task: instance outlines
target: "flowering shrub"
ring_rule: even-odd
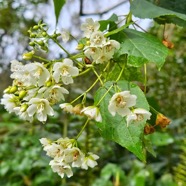
[[[163,66],[168,50],[158,39],[148,34],[137,31],[128,27],[136,24],[128,17],[123,26],[119,26],[119,18],[115,14],[107,20],[95,21],[91,18],[86,19],[86,22],[81,25],[81,29],[85,38],[80,39],[76,48],[79,52],[73,55],[68,52],[61,44],[59,37],[62,35],[63,42],[67,42],[70,37],[70,33],[63,32],[62,34],[55,32],[51,35],[47,32],[48,28],[44,23],[40,22],[28,31],[30,35],[32,51],[23,54],[23,59],[28,60],[33,59],[37,61],[24,64],[16,60],[11,61],[11,67],[13,83],[4,92],[1,102],[9,113],[14,113],[24,120],[32,122],[35,119],[47,124],[47,118],[55,115],[54,105],[58,105],[62,110],[71,114],[75,114],[88,118],[76,137],[70,139],[65,136],[55,141],[45,138],[40,139],[43,149],[52,159],[49,164],[53,171],[63,178],[65,174],[70,178],[73,174],[72,168],[76,167],[84,169],[92,168],[97,165],[96,160],[100,157],[92,152],[82,152],[76,143],[91,119],[95,121],[102,136],[115,142],[126,148],[137,156],[140,160],[145,161],[146,157],[146,151],[152,153],[151,148],[146,142],[145,134],[149,134],[155,131],[155,127],[162,126],[159,118],[155,125],[150,121],[152,113],[159,116],[160,115],[148,102],[146,98],[147,74],[147,63],[151,62],[156,64],[159,69]],[[66,94],[71,94],[67,86],[74,83],[76,78],[92,71],[96,78],[92,85],[83,93],[73,100],[69,101],[65,99]],[[48,53],[48,40],[53,40],[65,53],[65,58],[49,60],[36,55],[36,50],[42,50]],[[87,95],[94,87],[98,87],[94,95],[94,105],[87,105]],[[143,91],[138,85],[138,81],[142,83],[144,87]],[[140,71],[143,66],[144,70]]]

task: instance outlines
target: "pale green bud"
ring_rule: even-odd
[[[4,91],[4,93],[10,93],[11,86],[7,87]]]
[[[12,86],[9,91],[9,93],[15,93],[18,89],[18,87],[16,86]]]
[[[24,105],[21,105],[20,111],[23,112],[27,110],[28,106],[27,104],[22,104]]]
[[[25,90],[21,90],[19,93],[19,97],[20,99],[24,98],[27,93]]]
[[[48,87],[50,87],[52,84],[52,82],[50,81],[48,81],[44,84]]]
[[[77,45],[76,50],[82,50],[84,48],[84,44],[81,43]]]
[[[90,41],[88,41],[90,40],[86,41],[86,45],[89,46],[90,45]]]
[[[29,52],[25,53],[24,53],[22,57],[24,58],[22,59],[28,60],[32,59],[33,55],[34,55],[34,51]]]
[[[33,26],[34,31],[35,30],[38,30],[40,28],[38,27],[40,26],[37,25]]]

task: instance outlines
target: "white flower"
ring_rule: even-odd
[[[51,145],[51,140],[50,140],[46,138],[42,138],[38,140],[40,141],[40,142],[44,147],[48,145]]]
[[[100,25],[99,22],[95,21],[94,22],[92,18],[87,18],[85,24],[84,22],[81,26],[81,30],[84,31],[84,36],[88,38],[90,38],[91,34],[99,29]]]
[[[81,168],[87,170],[89,166],[90,167],[92,168],[95,167],[97,164],[96,160],[99,159],[99,156],[98,156],[94,154],[89,152],[88,154],[89,155],[85,157],[82,164]]]
[[[97,31],[93,33],[90,38],[90,46],[93,47],[102,47],[106,42],[106,38],[104,36],[103,32]]]
[[[137,99],[136,95],[132,95],[131,96],[130,91],[124,91],[122,92],[116,93],[114,94],[109,102],[109,104],[108,109],[110,113],[111,113],[114,117],[116,113],[117,113],[122,116],[125,116],[131,113],[130,109],[128,108],[134,106],[136,103],[136,99]]]
[[[26,104],[22,104],[20,107],[16,107],[15,106],[14,111],[21,119],[31,122],[33,121],[33,116],[29,116],[29,112],[28,114],[27,109],[28,106]]]
[[[62,103],[64,104],[60,104],[59,107],[65,111],[71,113],[73,113],[73,106],[69,103]]]
[[[64,150],[65,149],[68,148],[72,148],[73,144],[75,140],[74,139],[70,139],[66,137],[67,138],[59,138],[56,142],[62,146]]]
[[[61,158],[63,156],[63,152],[64,150],[62,146],[58,144],[54,143],[51,143],[51,144],[44,146],[43,150],[47,152],[46,154],[51,157],[54,158]]]
[[[44,99],[36,98],[32,98],[28,103],[29,105],[30,103],[30,105],[27,110],[29,115],[29,116],[33,116],[36,115],[37,119],[42,122],[45,122],[47,119],[47,115],[53,116],[54,115],[54,111],[50,105],[49,104],[48,100]]]
[[[88,117],[92,119],[94,119],[98,122],[101,122],[102,120],[102,118],[98,107],[94,106],[90,106],[83,108],[81,112],[82,113],[83,113]]]
[[[133,121],[143,121],[141,120],[145,121],[150,119],[151,115],[151,114],[150,112],[146,110],[141,108],[138,108],[133,110],[132,109],[131,113],[126,116],[127,126]]]
[[[120,48],[120,43],[114,40],[109,40],[103,47],[103,52],[108,58],[112,58],[114,54],[115,50]]]
[[[96,61],[98,59],[102,52],[100,48],[94,47],[87,47],[86,46],[85,51],[84,53],[86,57],[89,57],[87,58],[94,60],[92,61]]]
[[[82,165],[82,161],[84,157],[84,155],[80,150],[79,148],[75,147],[71,148],[69,148],[64,150],[64,154],[63,161],[66,163],[72,163],[72,167],[80,167]]]
[[[36,62],[34,63],[32,63],[25,65],[25,70],[29,72],[30,73],[30,77],[31,76],[37,81],[39,86],[40,86],[44,85],[46,81],[50,78],[50,74],[48,70],[43,66],[43,64]]]
[[[22,63],[16,60],[13,60],[9,63],[11,63],[11,70],[12,72],[21,71],[23,67],[24,67]]]
[[[61,33],[62,39],[65,43],[69,41],[70,37],[70,35],[69,31],[68,31],[65,29],[63,29]]]
[[[73,66],[73,61],[71,59],[66,58],[63,62],[56,62],[53,67],[53,71],[54,71],[53,75],[54,79],[57,83],[60,81],[60,77],[62,77],[62,82],[67,85],[68,84],[73,83],[72,75],[73,76],[77,76],[79,74],[79,70],[78,68]]]
[[[16,82],[17,80],[18,84],[23,84],[21,85],[27,86],[36,85],[37,83],[36,77],[35,79],[31,74],[30,75],[29,69],[25,67],[26,65],[24,66],[20,69],[16,71],[10,75],[11,78],[16,79]]]
[[[13,94],[4,94],[2,99],[1,100],[1,104],[4,105],[5,109],[10,113],[15,112],[14,109],[15,107],[19,106],[19,101],[18,97]]]
[[[70,166],[69,165],[64,163],[65,162],[61,162],[56,160],[51,160],[49,164],[51,167],[53,171],[54,172],[58,173],[58,175],[62,178],[63,178],[65,174],[66,174],[68,178],[74,175],[73,174],[73,173]]]
[[[54,104],[62,100],[65,100],[64,95],[64,94],[68,94],[69,93],[68,90],[64,89],[66,88],[61,87],[58,85],[54,85],[50,87],[43,87],[37,92],[41,94],[42,93],[43,98],[48,99],[50,103]]]
[[[98,64],[102,64],[109,61],[111,58],[107,55],[103,53],[99,56],[100,57],[96,59],[95,63]]]

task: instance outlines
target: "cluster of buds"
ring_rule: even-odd
[[[72,168],[75,167],[81,168],[87,170],[89,166],[90,167],[92,168],[96,166],[97,164],[96,160],[99,158],[98,156],[90,152],[89,151],[86,155],[77,147],[76,141],[73,139],[65,138],[61,138],[55,141],[50,141],[52,140],[45,138],[40,139],[40,141],[43,146],[43,150],[47,152],[46,154],[50,157],[53,158],[50,162],[49,164],[54,172],[56,172],[62,179],[66,173],[67,178],[73,176]]]
[[[110,40],[110,39],[105,37],[103,32],[99,30],[100,26],[99,22],[91,20],[93,19],[91,18],[87,18],[85,24],[84,22],[81,26],[82,31],[84,31],[84,35],[86,38],[86,44],[83,48],[84,48],[84,53],[87,58],[91,61],[97,63],[95,64],[100,64],[108,62],[113,56],[116,50],[120,48],[120,43],[115,40]],[[80,50],[81,47],[82,49],[81,44],[78,46]]]
[[[121,91],[123,92],[115,93],[111,98],[108,107],[109,112],[114,116],[115,116],[117,112],[120,116],[125,117],[126,117],[127,126],[133,121],[145,121],[151,118],[151,113],[148,111],[142,108],[135,108],[137,96],[136,95],[132,95],[131,96],[130,91]]]
[[[46,24],[41,22],[41,20],[38,24],[32,27],[28,30],[28,32],[30,36],[31,41],[30,41],[29,45],[34,48],[39,48],[47,52],[48,52],[48,40],[51,39],[58,39],[56,38],[62,34],[56,33],[56,32],[51,35],[50,36],[47,32]]]

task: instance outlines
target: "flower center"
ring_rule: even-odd
[[[44,103],[42,102],[39,104],[38,104],[37,108],[38,112],[42,112],[44,109]]]
[[[125,98],[119,95],[116,99],[116,106],[122,108],[124,108],[126,105],[126,101],[123,99]]]
[[[87,29],[92,32],[94,31],[94,27],[90,25],[86,27],[88,28]]]
[[[68,76],[69,75],[68,68],[67,66],[64,66],[61,71],[62,71],[62,75],[64,76]]]
[[[101,35],[97,34],[98,35],[95,35],[93,40],[95,44],[99,45],[100,43],[101,45],[102,39],[103,39]]]
[[[38,68],[34,75],[35,77],[39,78],[41,75],[43,71],[43,69],[42,68]]]
[[[73,155],[73,161],[76,161],[78,159],[79,153],[78,151],[75,151]]]
[[[144,117],[142,114],[137,114],[137,121],[141,121],[145,118]]]

